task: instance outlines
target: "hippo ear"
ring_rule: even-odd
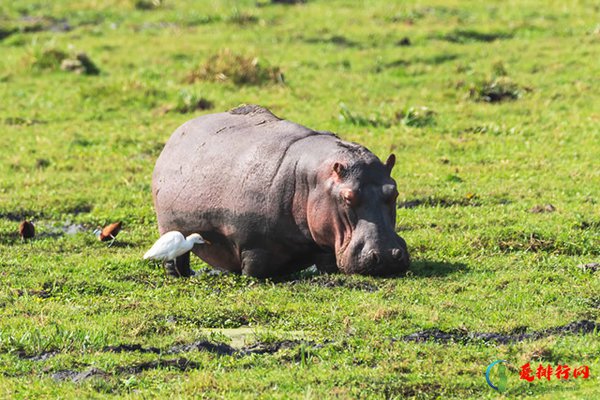
[[[333,170],[339,179],[342,179],[345,174],[346,168],[344,165],[338,162],[335,162],[333,166]]]
[[[396,158],[394,154],[390,154],[385,163],[385,165],[389,173],[390,172],[391,174],[391,171],[393,168],[395,164]]]

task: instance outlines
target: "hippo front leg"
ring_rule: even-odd
[[[315,256],[315,264],[318,270],[323,273],[334,273],[339,272],[336,261],[335,255],[332,253],[320,253]]]
[[[258,278],[266,278],[272,275],[272,271],[269,266],[271,255],[267,250],[261,249],[253,249],[251,250],[245,250],[241,252],[242,268],[242,274]]]
[[[183,255],[173,260],[165,262],[164,265],[165,270],[168,276],[175,277],[189,277],[194,275],[194,271],[190,267],[190,252],[188,252]]]

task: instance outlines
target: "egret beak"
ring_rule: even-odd
[[[210,241],[206,240],[205,239],[203,244],[206,244],[211,245],[212,243]]]

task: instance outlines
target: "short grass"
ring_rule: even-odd
[[[401,337],[428,329],[467,332],[534,332],[582,320],[600,320],[600,272],[583,271],[576,266],[600,260],[600,9],[596,1],[340,1],[309,0],[298,5],[273,5],[268,1],[23,1],[0,3],[0,373],[0,398],[204,397],[215,398],[543,398],[591,399],[600,396],[600,344],[598,332],[548,336],[503,344],[482,341],[408,342]],[[352,276],[317,276],[309,272],[277,282],[204,274],[188,280],[165,279],[160,268],[141,262],[141,256],[157,237],[150,190],[152,167],[163,145],[175,127],[195,116],[229,109],[243,103],[260,103],[278,115],[313,128],[337,132],[342,138],[362,143],[383,159],[393,151],[399,160],[393,173],[400,190],[397,230],[408,242],[414,264],[406,277],[381,279]],[[589,365],[591,378],[526,382],[517,378],[520,364]],[[511,362],[506,394],[499,395],[485,384],[484,368],[498,358]],[[201,340],[243,346],[243,352],[186,351],[170,355],[168,348]],[[113,248],[97,241],[91,233],[96,225],[122,220],[125,227]],[[65,59],[75,63],[82,52],[100,70],[98,75],[60,69]],[[38,237],[22,244],[16,232],[21,218],[35,219]],[[162,349],[158,352],[111,352],[105,347],[125,344]],[[73,377],[63,371],[88,371],[89,378]],[[272,347],[271,352],[251,352],[253,344]],[[535,213],[548,203],[555,211]],[[196,257],[193,268],[205,267]]]

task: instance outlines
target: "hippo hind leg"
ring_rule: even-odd
[[[177,277],[189,277],[194,275],[194,271],[190,267],[190,252],[188,252],[177,258],[175,261],[173,260],[165,262],[164,265],[165,270],[168,276]]]
[[[270,252],[264,249],[253,249],[249,250],[245,250],[241,252],[242,268],[242,274],[258,278],[266,278],[272,275],[270,264],[271,256]]]

